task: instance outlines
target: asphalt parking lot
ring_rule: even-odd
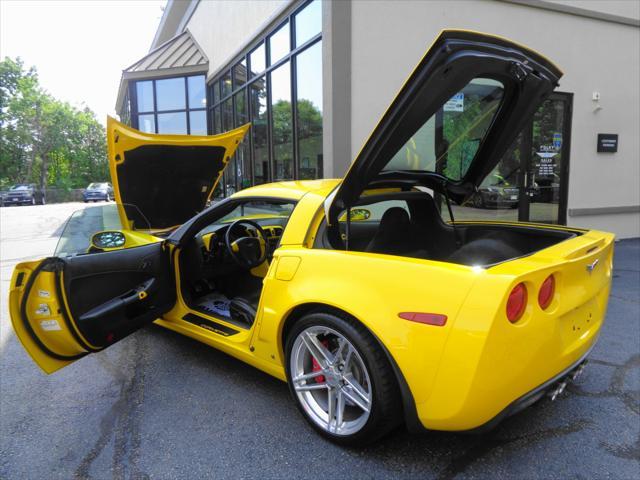
[[[640,239],[621,241],[616,246],[614,281],[605,328],[583,376],[554,402],[545,400],[504,422],[493,432],[480,436],[438,433],[415,436],[400,430],[378,443],[365,449],[342,449],[323,440],[310,429],[290,401],[286,385],[204,345],[154,325],[49,377],[43,374],[29,359],[12,332],[6,302],[11,272],[17,262],[53,253],[63,220],[83,204],[0,208],[1,306],[0,343],[0,479],[105,478],[130,479],[211,478],[600,478],[628,479],[640,476]]]

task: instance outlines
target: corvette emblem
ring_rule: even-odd
[[[591,274],[599,262],[599,259],[597,259],[592,262],[592,263],[587,265],[586,268],[587,272],[590,274]]]

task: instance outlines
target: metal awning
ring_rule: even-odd
[[[200,73],[206,74],[208,70],[208,59],[188,30],[187,30],[154,49],[142,58],[124,70],[122,74],[116,105],[116,111],[120,112],[130,80],[149,79],[161,77],[186,75]]]

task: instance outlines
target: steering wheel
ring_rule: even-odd
[[[225,245],[231,257],[237,264],[246,269],[251,269],[256,267],[264,262],[268,255],[268,246],[265,233],[261,226],[257,223],[253,221],[240,219],[233,222],[227,229],[225,235]],[[248,226],[254,229],[257,236],[243,236],[234,240],[232,234],[233,231],[238,229],[239,226]],[[246,229],[242,232],[247,233]]]

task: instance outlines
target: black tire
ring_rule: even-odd
[[[398,426],[402,419],[402,410],[400,393],[394,373],[385,352],[370,332],[361,324],[345,315],[344,317],[324,312],[312,312],[299,319],[287,334],[285,349],[286,359],[286,374],[291,395],[299,410],[311,426],[321,435],[334,443],[346,446],[363,446],[371,443],[382,437]],[[304,410],[293,386],[290,363],[293,345],[296,339],[301,332],[311,326],[325,326],[337,331],[351,342],[364,362],[369,373],[372,389],[372,403],[370,415],[365,425],[356,433],[349,435],[338,435],[328,432],[315,423]]]

